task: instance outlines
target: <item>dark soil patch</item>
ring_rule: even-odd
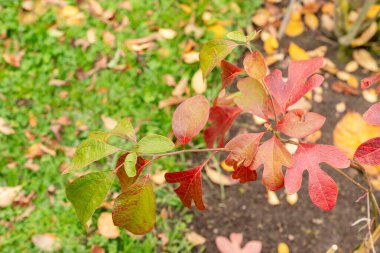
[[[338,203],[333,211],[325,212],[314,206],[309,199],[307,187],[307,173],[305,173],[302,189],[299,193],[299,201],[293,206],[287,203],[283,189],[277,192],[281,202],[279,206],[272,206],[268,204],[265,189],[259,181],[243,185],[238,185],[225,188],[225,198],[221,199],[219,186],[204,183],[204,194],[207,210],[203,212],[194,211],[193,229],[208,239],[206,246],[206,252],[218,252],[215,245],[215,236],[222,235],[228,237],[231,232],[243,232],[245,243],[250,240],[260,240],[263,244],[263,253],[272,252],[277,252],[277,246],[280,241],[288,244],[292,253],[306,252],[315,253],[325,252],[334,244],[339,246],[338,252],[351,252],[361,241],[365,237],[366,230],[358,231],[361,225],[353,227],[351,224],[355,221],[366,216],[366,201],[364,197],[359,203],[354,202],[364,193],[332,169],[324,167],[336,181],[339,187]],[[337,113],[334,106],[340,102],[345,102],[348,111],[356,111],[362,113],[371,105],[360,96],[348,96],[332,91],[327,84],[331,85],[337,79],[326,73],[326,84],[324,84],[323,103],[314,103],[312,110],[326,116],[327,120],[322,130],[324,135],[317,143],[333,144],[332,135],[334,127],[343,114]],[[294,41],[306,50],[310,50],[322,45],[327,44],[320,39],[324,36],[319,33],[305,33]],[[337,64],[343,70],[346,62],[339,62],[336,55],[338,50],[338,45],[331,44],[326,56]],[[359,182],[363,181],[361,175],[353,169],[345,169],[348,173],[355,177]],[[289,39],[285,38],[281,42],[281,46],[285,51],[290,43]],[[242,117],[239,122],[250,123],[249,117]],[[281,63],[281,65],[273,66],[278,68],[287,67],[287,64]],[[355,74],[362,76],[368,74],[364,72]],[[284,76],[287,72],[282,69]]]

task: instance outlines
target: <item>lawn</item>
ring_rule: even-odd
[[[159,107],[160,102],[172,96],[173,87],[169,86],[163,76],[171,75],[177,83],[185,76],[190,80],[199,67],[198,61],[189,64],[183,58],[184,51],[199,52],[201,44],[212,38],[223,36],[227,31],[246,27],[252,14],[261,1],[229,1],[225,0],[209,1],[119,1],[97,0],[102,8],[88,8],[86,1],[43,0],[39,1],[0,0],[0,52],[3,56],[0,60],[0,117],[7,122],[14,131],[7,135],[0,133],[0,186],[22,186],[21,200],[0,210],[0,252],[40,252],[39,248],[32,241],[32,237],[39,234],[51,233],[59,239],[62,252],[89,252],[93,245],[99,245],[108,252],[190,252],[192,244],[183,238],[192,220],[192,215],[185,210],[169,185],[156,186],[158,208],[157,225],[152,233],[140,238],[131,237],[122,229],[117,239],[108,239],[97,232],[97,220],[102,212],[110,212],[106,204],[95,213],[92,224],[87,232],[83,229],[65,195],[65,185],[75,175],[62,175],[61,171],[70,163],[73,150],[91,131],[108,129],[116,121],[128,117],[139,130],[139,137],[151,132],[165,135],[171,131],[170,115],[175,106]],[[189,162],[185,157],[161,159],[152,170],[164,169],[170,171],[183,169]],[[161,29],[165,37],[144,44],[138,50],[130,40],[155,35]],[[205,95],[211,97],[218,90],[220,77],[214,73],[208,81],[208,88]],[[92,170],[110,169],[115,165],[116,159],[99,162]],[[189,81],[186,97],[194,94]],[[160,214],[163,209],[169,213],[169,219]],[[113,192],[119,191],[115,183]],[[239,51],[230,57],[238,57]],[[10,60],[8,55],[17,56]],[[162,234],[169,242],[164,242]],[[191,32],[191,27],[197,32]]]

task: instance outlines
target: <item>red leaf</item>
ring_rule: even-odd
[[[361,163],[369,165],[376,165],[380,164],[380,137],[376,137],[376,138],[371,139],[361,144],[357,149],[354,155],[355,160],[359,161]]]
[[[127,152],[119,157],[116,164],[116,172],[118,179],[119,179],[122,190],[122,192],[125,192],[129,187],[131,185],[135,182],[145,167],[145,166],[151,161],[138,156],[137,161],[135,166],[136,170],[136,176],[134,177],[128,177],[125,171],[124,167],[124,163],[125,159],[129,153],[130,152]]]
[[[325,122],[326,118],[316,113],[310,112],[306,112],[301,109],[295,109],[290,111],[279,121],[277,125],[277,129],[283,133],[289,136],[297,138],[303,138],[315,132],[321,128]]]
[[[253,78],[259,80],[263,79],[266,75],[267,71],[267,67],[263,56],[258,50],[254,50],[253,52],[249,54],[245,57],[243,62],[244,68],[248,75]]]
[[[379,84],[380,82],[380,74],[376,74],[369,77],[367,77],[361,80],[361,87],[362,89],[366,89],[372,86],[372,85]],[[377,92],[380,92],[380,85],[377,89]]]
[[[238,135],[228,142],[225,147],[227,150],[231,151],[227,158],[226,157],[225,163],[230,166],[233,166],[235,170],[237,170],[242,167],[249,168],[253,164],[257,151],[260,140],[265,133],[258,133],[260,134],[252,133],[248,133],[246,134],[242,134]]]
[[[270,91],[272,95],[278,102],[283,112],[287,109],[286,108],[295,103],[305,94],[312,89],[316,87],[321,85],[324,79],[323,76],[317,74],[312,76],[311,75],[320,68],[323,64],[323,57],[319,57],[308,60],[299,61],[291,62],[288,69],[288,79],[285,83],[282,78],[282,74],[280,70],[275,70],[265,78],[265,82]]]
[[[221,75],[222,79],[222,89],[226,88],[228,85],[232,83],[232,82],[239,73],[244,72],[244,70],[233,64],[225,60],[222,60],[221,65],[222,71]]]
[[[201,131],[207,122],[209,115],[209,110],[210,106],[208,100],[203,96],[199,95],[190,98],[181,103],[174,112],[172,122],[172,127],[174,134],[182,144],[186,144]]]
[[[264,185],[269,189],[273,191],[277,190],[283,187],[284,183],[284,178],[282,170],[282,166],[290,167],[292,164],[292,158],[290,153],[286,150],[284,145],[274,136],[262,144],[261,144],[257,153],[255,162],[254,167],[257,170],[262,164],[264,168],[262,181]]]
[[[168,183],[178,183],[181,185],[174,190],[182,202],[187,208],[191,208],[192,201],[194,201],[196,208],[200,210],[204,210],[205,208],[203,201],[202,192],[202,180],[201,173],[202,169],[209,160],[210,158],[201,165],[194,168],[183,171],[174,172],[166,173],[165,178]]]
[[[380,102],[373,105],[364,113],[363,118],[368,124],[373,125],[380,125]]]
[[[287,169],[285,179],[285,186],[287,194],[293,194],[299,191],[302,183],[302,175],[305,170],[307,170],[309,174],[309,194],[312,201],[316,206],[324,210],[329,210],[333,209],[336,203],[338,191],[337,186],[333,179],[328,176],[319,166],[320,163],[326,163],[333,167],[342,168],[348,167],[351,164],[346,155],[337,148],[329,145],[307,144],[302,143],[298,145],[298,149],[294,155],[294,162],[292,167]]]
[[[241,113],[241,109],[237,107],[223,106],[214,106],[210,108],[209,118],[209,122],[212,124],[204,131],[204,138],[206,143],[209,148],[213,147],[215,141],[219,142],[218,143],[218,147],[224,147],[224,136],[226,132],[230,129],[233,123],[237,116]]]
[[[230,236],[230,240],[227,238],[223,236],[217,236],[215,241],[218,249],[221,253],[260,253],[262,249],[262,243],[259,241],[250,241],[243,247],[245,248],[241,248],[241,245],[243,241],[243,234],[239,233],[231,233]]]
[[[232,178],[235,179],[239,179],[241,184],[246,183],[252,181],[256,181],[257,179],[257,173],[255,170],[251,170],[250,167],[246,167],[240,166],[235,169],[234,167],[234,173],[233,171]]]
[[[262,85],[258,80],[248,77],[238,80],[237,86],[241,94],[235,97],[235,102],[238,106],[244,110],[264,119],[268,119],[268,116],[272,115],[271,109],[271,102],[265,90]]]

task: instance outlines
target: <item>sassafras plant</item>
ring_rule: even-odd
[[[350,166],[366,173],[362,164],[380,164],[380,137],[370,140],[359,147],[355,155],[355,160],[350,161],[345,154],[335,146],[303,143],[302,139],[315,132],[323,126],[326,118],[319,114],[298,109],[288,109],[308,92],[322,84],[324,77],[318,71],[324,61],[322,57],[289,63],[286,82],[277,68],[267,75],[268,68],[261,53],[251,48],[251,42],[256,34],[245,35],[239,32],[231,32],[226,39],[212,40],[204,45],[200,53],[200,67],[205,79],[218,64],[221,68],[222,84],[218,95],[211,104],[204,96],[200,95],[189,98],[179,105],[173,114],[172,123],[173,132],[178,141],[185,146],[206,127],[203,133],[208,149],[182,149],[174,152],[175,144],[165,136],[157,135],[148,135],[139,140],[135,137],[135,131],[128,120],[121,121],[111,132],[93,132],[77,149],[72,163],[67,172],[76,171],[100,159],[113,154],[122,152],[113,171],[95,172],[79,177],[66,187],[67,197],[73,205],[82,224],[86,225],[97,207],[102,203],[116,176],[121,186],[121,193],[115,200],[113,210],[113,221],[116,226],[122,227],[135,234],[145,234],[153,228],[155,221],[155,198],[153,188],[148,173],[143,169],[156,160],[166,156],[194,152],[210,152],[209,156],[202,164],[183,171],[165,173],[165,178],[168,183],[177,184],[176,193],[186,207],[191,208],[193,202],[197,209],[202,210],[206,208],[202,196],[202,173],[205,165],[218,152],[228,153],[225,163],[233,167],[232,178],[237,179],[242,183],[257,181],[258,173],[262,173],[262,183],[267,189],[275,191],[284,187],[287,194],[297,193],[301,187],[303,171],[308,171],[308,188],[310,197],[313,203],[322,210],[330,210],[334,208],[338,194],[338,187],[332,178],[319,165],[324,162],[340,173],[365,192],[374,211],[371,224],[372,230],[379,233],[376,223],[379,209],[370,186],[364,187],[341,170]],[[250,133],[239,134],[226,143],[224,138],[236,118],[243,113],[249,113],[265,120],[266,132]],[[249,51],[240,67],[223,59],[237,46],[247,47]],[[112,135],[127,139],[133,144],[133,148],[127,150],[110,145],[108,140]],[[379,110],[380,104],[375,104],[364,116],[369,123],[380,124]],[[363,79],[362,86],[366,87],[380,80],[380,76]],[[226,88],[237,78],[238,92],[228,93]],[[285,143],[296,145],[297,149],[293,156],[285,148]],[[292,141],[290,137],[302,141]],[[369,238],[373,238],[369,232]]]

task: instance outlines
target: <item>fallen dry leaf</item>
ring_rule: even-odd
[[[10,135],[15,133],[14,129],[12,128],[5,118],[1,118],[0,116],[0,133],[4,134],[5,135]]]
[[[302,21],[300,12],[296,10],[293,10],[292,15],[291,13],[290,19],[285,30],[285,34],[289,36],[290,37],[295,37],[303,33],[304,29],[304,26]]]
[[[372,22],[370,26],[357,38],[352,41],[351,44],[354,48],[355,47],[361,46],[365,44],[376,34],[377,30],[377,24],[376,22]]]
[[[114,47],[115,45],[115,40],[116,42],[115,34],[114,36],[111,32],[105,31],[104,31],[102,35],[103,40],[105,44],[111,46],[109,47]]]
[[[21,66],[21,62],[24,55],[24,51],[22,51],[16,54],[13,54],[3,53],[3,58],[7,64],[11,65],[12,66],[17,67],[17,68]]]
[[[203,80],[203,77],[201,69],[197,70],[199,71],[196,71],[192,78],[191,83],[191,85],[194,91],[198,94],[202,94],[206,91],[207,87],[206,80]]]
[[[187,240],[195,246],[204,244],[206,242],[206,238],[193,231],[188,233],[185,236]]]
[[[306,13],[304,17],[306,25],[312,30],[315,31],[318,27],[319,25],[319,21],[316,15],[312,13]]]
[[[0,208],[3,208],[8,206],[12,204],[14,199],[17,197],[19,191],[21,190],[22,186],[16,186],[14,187],[0,187]]]
[[[150,179],[157,185],[163,185],[161,184],[165,183],[165,174],[169,171],[165,170],[156,170],[155,173],[150,175]]]
[[[238,180],[234,180],[230,177],[223,174],[222,173],[210,168],[211,167],[206,166],[205,168],[207,176],[208,176],[213,183],[221,185],[228,186],[233,185],[238,183]]]
[[[101,246],[97,245],[92,245],[90,251],[90,253],[106,253],[106,252]]]
[[[293,61],[305,60],[309,59],[308,53],[303,49],[296,44],[292,42],[291,42],[288,49],[289,53],[290,56]]]
[[[184,97],[169,97],[169,98],[162,100],[159,102],[159,108],[161,109],[165,107],[172,106],[170,105],[175,105],[179,104],[185,100],[187,99]]]
[[[262,243],[259,241],[250,241],[242,248],[241,249],[241,245],[243,241],[243,234],[241,233],[231,233],[230,236],[230,240],[228,240],[228,238],[221,236],[217,236],[215,242],[216,240],[216,245],[218,249],[221,253],[260,253],[262,249]]]
[[[322,14],[321,17],[321,21],[322,27],[326,30],[330,32],[334,30],[334,21],[332,17],[327,14]]]
[[[115,226],[114,225],[112,218],[112,213],[107,212],[103,212],[100,216],[97,223],[99,234],[107,238],[112,239],[119,237],[120,233],[119,228]]]
[[[199,62],[199,52],[193,51],[189,51],[191,52],[188,52],[182,55],[182,57],[185,63],[189,64],[193,64],[194,63]]]
[[[363,91],[362,94],[365,100],[370,103],[376,103],[377,101],[378,94],[377,93],[375,89],[367,89]]]
[[[55,235],[50,233],[47,233],[43,234],[35,235],[32,237],[32,241],[35,246],[39,249],[44,251],[51,252],[57,251],[61,249],[61,242],[59,238]]]
[[[290,252],[289,248],[287,244],[283,242],[282,242],[278,244],[277,252],[280,253],[290,253]]]
[[[353,51],[353,57],[354,59],[359,65],[368,70],[375,72],[379,70],[379,68],[376,61],[367,50],[363,49],[358,49]]]
[[[103,123],[105,128],[109,130],[111,130],[116,127],[117,123],[117,121],[110,117],[103,115],[101,115],[101,119]]]
[[[267,199],[269,204],[272,205],[279,205],[280,203],[280,201],[276,193],[276,192],[268,190],[267,195]]]
[[[170,40],[174,38],[175,38],[176,34],[177,34],[175,30],[164,28],[160,28],[158,31],[159,34],[165,39]]]
[[[296,193],[292,194],[286,195],[286,201],[291,205],[297,204],[296,203],[298,200],[298,195],[299,194]]]
[[[188,78],[186,77],[182,77],[181,79],[175,87],[173,91],[172,90],[172,95],[176,97],[181,97],[186,91],[188,87]]]
[[[270,34],[264,41],[264,49],[266,52],[266,53],[270,55],[274,54],[277,50],[279,46],[279,43],[276,37]]]

